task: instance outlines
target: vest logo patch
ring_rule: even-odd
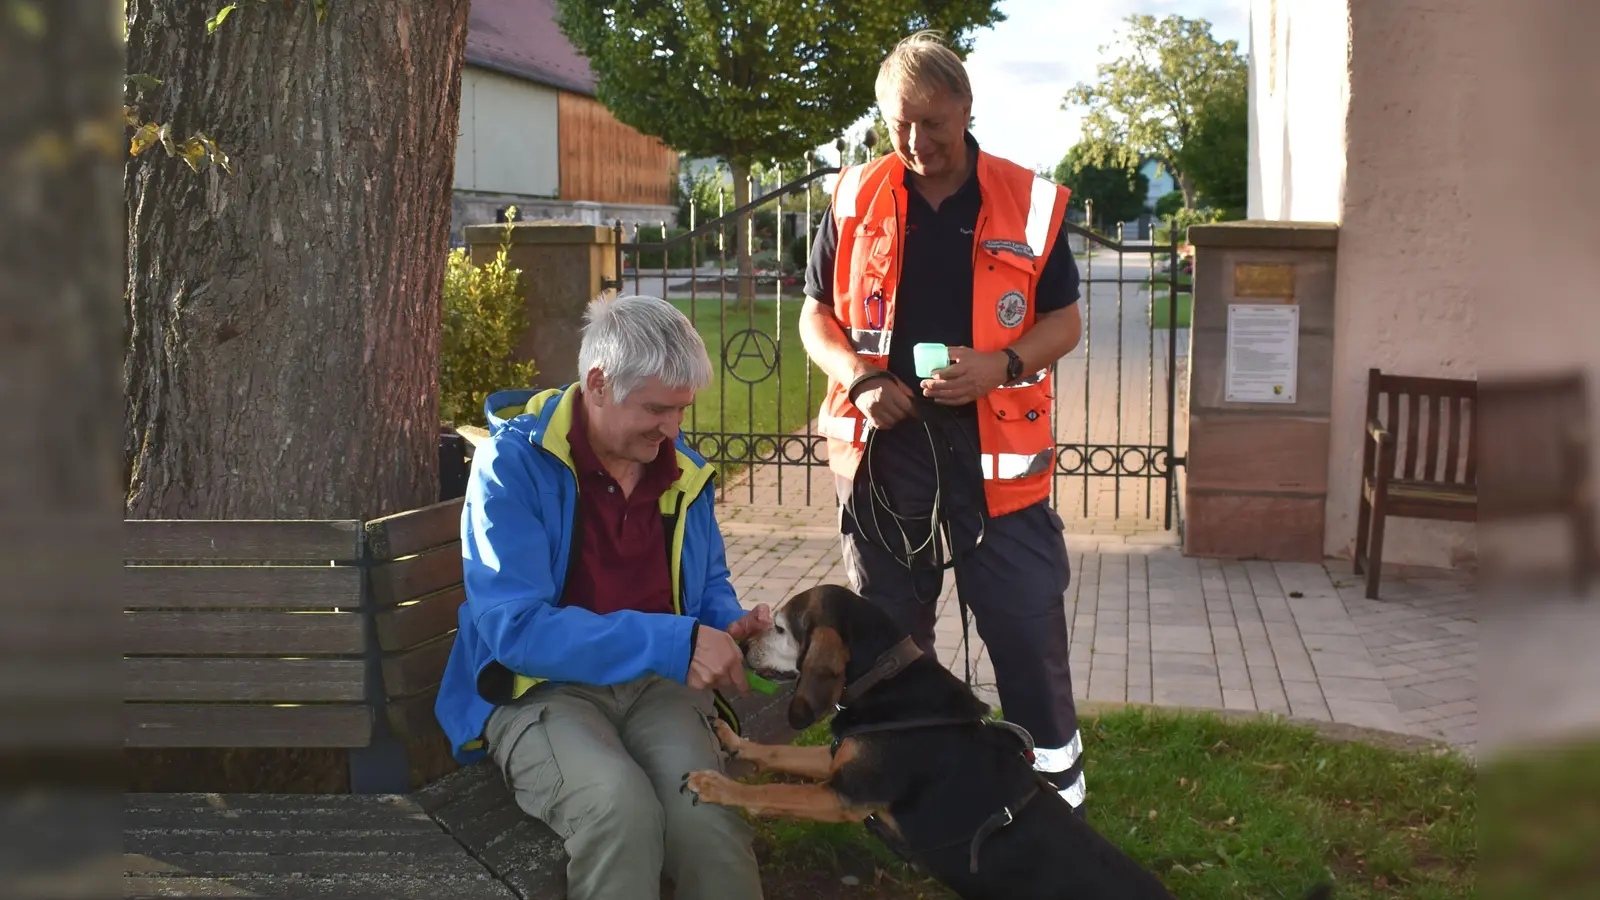
[[[996,307],[997,319],[1004,328],[1014,328],[1021,324],[1024,319],[1027,309],[1027,301],[1023,294],[1017,291],[1008,291],[1000,297]]]
[[[999,239],[993,239],[982,242],[982,248],[995,252],[1008,252],[1029,260],[1035,259],[1035,255],[1030,245],[1021,242]]]

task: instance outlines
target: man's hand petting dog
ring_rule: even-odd
[[[742,694],[747,693],[749,689],[743,664],[743,652],[731,634],[702,624],[695,639],[695,646],[688,671],[687,684],[693,690],[716,689],[733,689]]]
[[[730,624],[725,632],[703,625],[699,626],[686,684],[694,690],[713,689],[732,689],[742,695],[748,693],[749,686],[744,667],[743,652],[738,642],[750,639],[772,626],[772,615],[770,607],[763,603]]]
[[[726,632],[736,641],[742,643],[770,628],[774,622],[770,606],[762,602],[740,618],[729,624]]]

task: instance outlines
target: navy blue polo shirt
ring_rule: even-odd
[[[935,342],[953,346],[972,346],[974,240],[982,199],[976,166],[967,181],[935,210],[920,194],[908,176],[908,205],[900,282],[896,296],[896,319],[887,368],[920,396],[912,351],[916,343]],[[1067,239],[1066,220],[1040,275],[1035,296],[1037,314],[1066,308],[1080,299],[1080,276]],[[817,231],[807,269],[805,293],[823,305],[832,306],[837,233],[831,208]],[[979,145],[969,132],[966,137],[970,158],[975,160]]]

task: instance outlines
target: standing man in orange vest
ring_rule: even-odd
[[[934,524],[947,525],[957,588],[990,652],[1004,717],[1028,729],[1036,744],[1035,763],[1081,816],[1086,787],[1068,657],[1070,647],[1064,595],[1071,578],[1061,519],[1048,503],[1055,466],[1051,367],[1081,339],[1078,271],[1062,228],[1069,192],[1016,164],[983,152],[969,132],[972,92],[962,62],[926,31],[901,42],[882,63],[875,92],[895,152],[840,173],[829,213],[818,230],[810,259],[800,328],[806,351],[830,379],[818,420],[839,488],[843,553],[852,588],[895,616],[931,656],[944,566],[929,552]],[[949,363],[927,377],[917,375],[913,347],[923,342],[948,345]]]

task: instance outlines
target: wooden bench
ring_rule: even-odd
[[[1480,386],[1478,407],[1486,424],[1480,446],[1484,476],[1481,521],[1495,523],[1548,517],[1565,519],[1571,544],[1567,574],[1575,591],[1582,592],[1600,572],[1600,546],[1597,542],[1595,505],[1597,487],[1591,475],[1593,417],[1585,373],[1574,370],[1563,374],[1487,378]],[[1498,568],[1505,563],[1503,541],[1496,542],[1486,567]],[[1529,569],[1521,563],[1511,568]]]
[[[460,499],[372,521],[126,521],[125,700],[126,746],[149,748],[338,748],[348,752],[351,793],[366,795],[133,793],[124,800],[125,897],[314,896],[418,898],[493,897],[552,900],[565,896],[565,850],[554,832],[522,811],[491,762],[460,768],[451,757],[432,710],[464,597],[459,541]],[[749,736],[768,743],[794,737],[784,718],[788,697],[751,694],[732,701]]]
[[[456,625],[455,612],[463,598],[458,536],[460,499],[373,521],[129,521],[125,523],[124,683],[125,746],[141,748],[331,748],[349,751],[350,790],[360,793],[404,792],[453,768],[431,708]]]
[[[1355,574],[1366,574],[1366,598],[1377,599],[1382,563],[1385,522],[1388,516],[1470,522],[1478,518],[1478,497],[1476,448],[1477,414],[1477,382],[1470,380],[1387,375],[1374,367],[1369,372],[1362,475],[1354,563]]]

